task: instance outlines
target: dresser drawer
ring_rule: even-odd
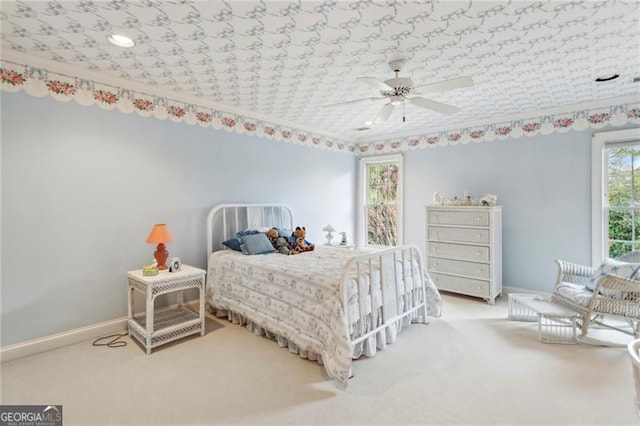
[[[428,231],[428,239],[431,241],[441,241],[462,242],[466,242],[484,244],[489,244],[489,236],[490,234],[488,229],[460,228],[441,227],[435,226],[429,226]]]
[[[486,246],[478,246],[430,242],[428,245],[428,256],[441,257],[449,257],[472,260],[475,261],[484,261],[489,262],[490,258],[490,249]]]
[[[490,264],[482,263],[469,262],[447,259],[430,257],[428,261],[428,268],[429,272],[436,272],[457,274],[480,279],[490,279]]]
[[[476,210],[468,211],[453,211],[433,210],[428,212],[428,222],[431,224],[454,225],[489,226],[489,212]]]
[[[430,272],[429,274],[436,287],[440,290],[453,292],[477,297],[488,298],[490,297],[490,283],[486,281],[465,278]]]

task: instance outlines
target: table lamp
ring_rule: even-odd
[[[169,253],[164,244],[173,241],[173,238],[166,224],[155,224],[153,227],[146,241],[148,243],[157,244],[157,248],[154,253],[154,257],[157,263],[158,270],[163,270],[167,269],[166,263]]]
[[[332,227],[333,226],[329,224],[322,228],[322,231],[327,232],[327,234],[325,238],[327,239],[327,241],[326,245],[331,245],[331,241],[333,238],[332,232],[333,232],[337,231]]]

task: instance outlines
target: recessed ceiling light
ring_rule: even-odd
[[[109,42],[116,46],[121,47],[129,48],[135,46],[135,42],[130,38],[126,36],[119,34],[112,34],[107,37],[107,38]]]
[[[614,74],[606,76],[596,78],[595,82],[605,82],[613,80],[619,77],[619,74]]]
[[[370,126],[374,123],[371,121],[367,121],[363,124],[365,124],[365,126]]]

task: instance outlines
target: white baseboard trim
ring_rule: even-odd
[[[55,334],[7,346],[0,348],[0,362],[5,362],[47,351],[83,341],[115,333],[121,333],[127,330],[127,317],[123,317],[117,319]]]
[[[546,297],[550,297],[551,293],[549,292],[545,292],[534,290],[512,286],[503,286],[503,295],[507,295],[510,293],[538,294]]]
[[[127,316],[116,319],[54,334],[15,344],[3,347],[0,347],[0,362],[5,362],[55,349],[72,344],[113,334],[127,332],[128,320]],[[185,305],[189,305],[197,312],[199,305],[199,299],[185,301]],[[173,307],[177,306],[175,303],[166,307]]]

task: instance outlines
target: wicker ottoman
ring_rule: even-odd
[[[539,341],[545,343],[558,343],[573,344],[577,343],[577,314],[551,302],[539,295],[531,294],[508,294],[508,316],[510,320],[534,322],[537,321],[538,325],[538,333]]]

